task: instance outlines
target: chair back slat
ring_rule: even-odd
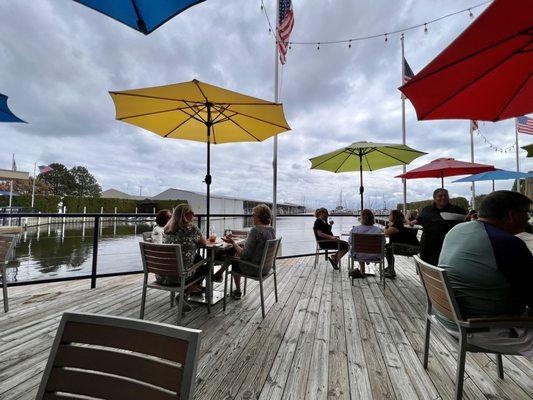
[[[156,244],[145,242],[139,242],[145,273],[155,273],[159,275],[174,276],[181,276],[183,273],[183,262],[181,252],[181,246],[178,244]]]
[[[274,264],[278,253],[279,245],[281,241],[281,237],[276,239],[268,240],[265,247],[262,260],[261,269],[262,270],[271,268]]]
[[[385,244],[385,238],[384,234],[370,234],[352,233],[352,251],[356,253],[369,254],[381,254],[384,252]]]
[[[130,319],[98,315],[65,313],[60,323],[38,392],[37,399],[58,398],[57,392],[69,398],[84,396],[106,399],[121,398],[166,400],[193,399],[197,360],[199,349],[200,331],[185,328]]]
[[[46,390],[53,392],[63,392],[86,396],[99,399],[118,399],[175,400],[180,398],[176,394],[168,392],[159,388],[146,385],[142,382],[128,380],[112,375],[106,375],[88,370],[79,371],[81,370],[62,368],[53,368],[51,372]]]
[[[455,300],[445,269],[439,268],[431,265],[421,260],[418,256],[414,256],[415,261],[419,270],[421,279],[429,304],[448,319],[456,322],[462,319],[461,314]]]
[[[15,237],[11,236],[0,236],[0,263],[8,263],[11,252],[14,247],[15,243]]]
[[[55,367],[82,369],[101,372],[126,377],[130,379],[141,381],[173,391],[178,392],[181,385],[183,370],[183,365],[179,364],[166,362],[157,358],[149,358],[138,353],[121,352],[104,348],[100,348],[70,344],[61,344],[58,349],[55,360]]]

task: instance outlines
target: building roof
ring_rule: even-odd
[[[14,171],[10,170],[0,169],[0,180],[28,180],[29,178],[29,174],[28,172],[18,171]]]
[[[124,199],[139,200],[143,200],[147,198],[147,196],[140,196],[130,195],[124,192],[117,190],[113,188],[111,188],[102,192],[101,197],[104,198],[113,198]]]

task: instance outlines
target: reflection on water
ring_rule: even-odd
[[[29,229],[23,234],[16,250],[16,260],[10,263],[7,271],[8,281],[21,281],[90,274],[92,266],[93,236],[93,223],[90,221],[85,223],[48,225]],[[133,271],[142,270],[138,244],[142,237],[142,233],[152,229],[152,222],[135,222],[117,221],[115,222],[102,222],[99,234],[98,261],[98,273]],[[311,217],[279,217],[277,223],[277,234],[282,237],[282,255],[290,255],[310,253],[314,252],[315,244],[312,228],[315,218]],[[212,229],[220,236],[226,228],[239,229],[251,226],[251,218],[228,218],[211,221]],[[356,217],[334,217],[333,231],[336,234],[347,233],[356,222]]]

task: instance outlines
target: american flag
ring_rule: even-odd
[[[40,165],[38,166],[39,170],[39,173],[45,173],[53,171],[53,168],[49,167],[51,166],[44,165]]]
[[[414,74],[411,68],[404,57],[403,60],[404,65],[403,72],[403,84],[405,84],[409,81],[414,77]]]
[[[516,127],[518,132],[522,133],[531,134],[533,135],[533,118],[530,118],[523,116],[522,117],[518,117],[516,121]]]
[[[291,0],[280,0],[279,4],[278,39],[278,45],[280,56],[280,60],[281,64],[285,64],[288,47],[289,38],[293,28],[294,24],[294,17],[292,4]]]

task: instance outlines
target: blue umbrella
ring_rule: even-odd
[[[206,0],[73,0],[104,14],[137,30],[147,35],[172,18],[190,7]]]
[[[487,181],[491,180],[493,183],[493,191],[494,189],[494,180],[505,180],[518,179],[533,178],[533,173],[525,173],[521,172],[511,171],[497,169],[493,171],[484,172],[476,174],[463,178],[453,181],[453,183],[462,182],[466,182]]]
[[[26,122],[22,120],[15,116],[8,107],[7,102],[8,97],[7,96],[0,93],[0,122],[20,122],[24,123]]]

